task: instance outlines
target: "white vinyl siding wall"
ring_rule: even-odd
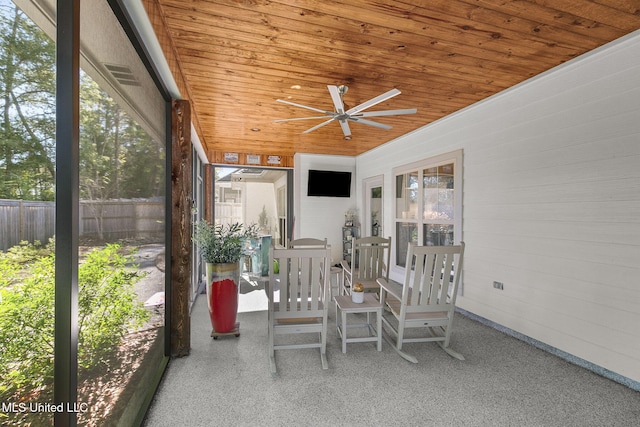
[[[626,37],[448,117],[357,157],[357,182],[384,172],[385,229],[392,230],[393,197],[394,167],[459,149],[463,150],[463,239],[466,244],[464,267],[464,294],[458,298],[458,306],[464,309],[635,381],[640,381],[640,31]],[[504,290],[493,289],[493,281],[504,282]],[[396,270],[391,278],[402,279]]]

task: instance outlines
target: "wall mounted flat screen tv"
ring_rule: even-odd
[[[308,196],[335,197],[350,197],[351,179],[351,172],[332,171],[322,170],[309,170],[308,179]]]

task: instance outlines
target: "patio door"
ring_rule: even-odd
[[[193,203],[191,211],[192,229],[192,235],[195,234],[196,224],[204,218],[204,172],[205,164],[198,154],[198,150],[194,146],[192,149],[192,181]],[[191,267],[191,280],[190,307],[192,309],[198,294],[204,291],[204,282],[199,279],[205,275],[205,267],[201,256],[192,256]],[[198,246],[192,241],[192,254],[198,254]]]
[[[245,224],[257,224],[259,228],[259,233],[264,236],[271,236],[273,243],[284,245],[290,232],[291,192],[289,182],[292,171],[284,169],[214,166],[214,224],[226,224],[239,222]]]
[[[362,236],[374,236],[385,237],[383,226],[383,175],[373,177],[363,180],[363,190],[365,211],[364,214],[364,228],[362,232]]]

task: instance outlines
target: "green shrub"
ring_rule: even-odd
[[[35,241],[31,243],[22,240],[19,244],[8,249],[6,253],[0,255],[0,259],[4,259],[8,261],[23,265],[31,263],[45,256],[52,254],[55,248],[55,241],[52,237],[46,245],[42,245],[41,241]]]
[[[53,380],[55,257],[51,254],[22,265],[14,256],[0,256],[0,277],[14,277],[0,282],[0,355],[0,376],[3,380],[0,384],[0,401],[13,401],[17,398],[29,399],[39,392],[50,397]],[[102,249],[92,251],[79,266],[78,326],[79,332],[78,361],[81,368],[92,369],[117,349],[123,335],[132,328],[140,327],[149,317],[149,313],[137,299],[133,286],[142,278],[141,273],[131,268],[133,256],[119,254],[119,245],[110,245]]]
[[[21,282],[13,284],[12,288],[2,290],[2,302],[0,306],[0,351],[3,355],[0,359],[0,376],[6,379],[0,386],[0,396],[8,397],[22,389],[36,390],[51,382],[53,377],[53,365],[54,283],[53,279],[54,263],[53,255],[49,255],[35,262],[28,268],[29,272]],[[2,401],[12,401],[7,398]]]
[[[133,286],[141,279],[142,273],[127,267],[132,264],[133,259],[131,255],[125,256],[119,254],[120,245],[107,245],[104,249],[94,251],[88,254],[85,261],[79,266],[79,317],[78,321],[79,333],[79,362],[82,367],[90,368],[101,362],[103,357],[110,354],[113,349],[117,347],[121,339],[127,332],[143,325],[148,319],[150,314],[137,299]]]
[[[17,272],[20,270],[20,266],[15,262],[5,257],[0,256],[0,299],[2,294],[2,293],[5,288],[7,288],[15,281]],[[2,300],[0,300],[0,304]]]

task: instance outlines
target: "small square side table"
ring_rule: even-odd
[[[358,342],[373,342],[377,341],[377,350],[382,351],[382,306],[374,293],[365,293],[363,303],[353,303],[350,295],[338,296],[334,297],[336,308],[336,320],[337,332],[342,340],[342,352],[346,354],[346,344]],[[352,313],[367,313],[367,323],[347,325],[347,314]],[[347,338],[347,328],[365,327],[369,330],[370,336],[366,337],[359,337]],[[371,323],[370,313],[376,313],[376,328]]]

